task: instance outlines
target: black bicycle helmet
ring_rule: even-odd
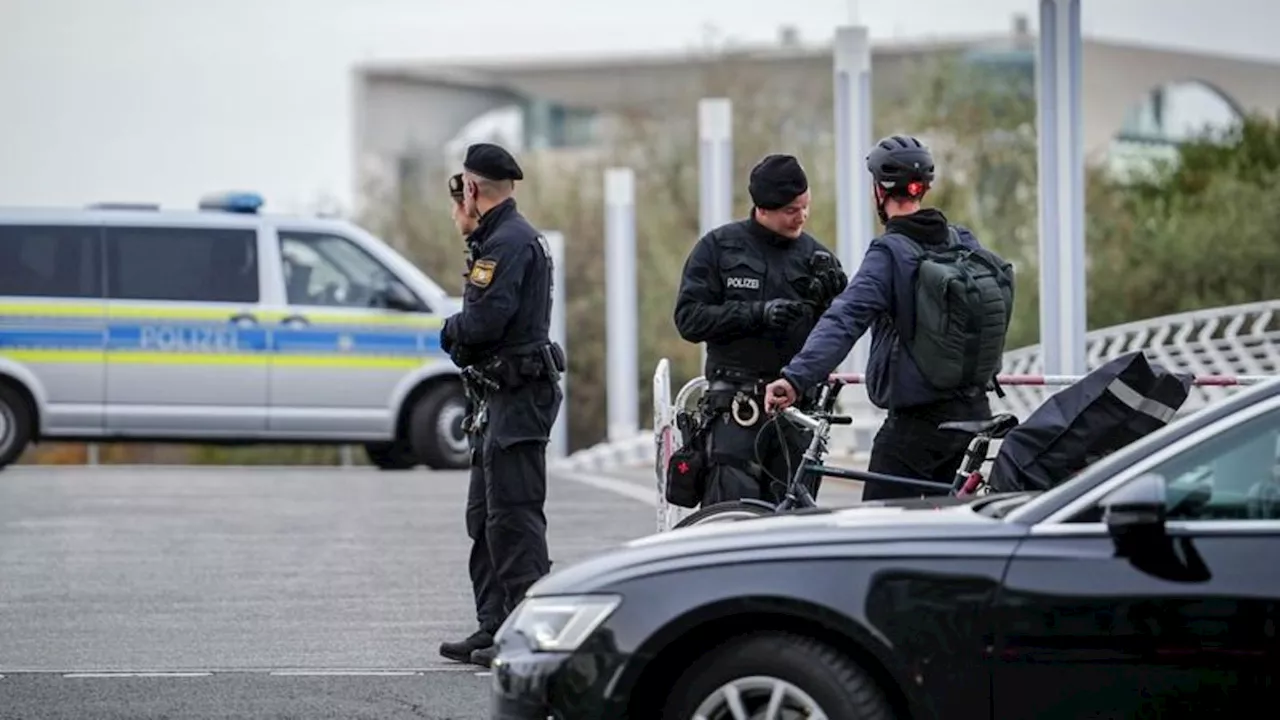
[[[890,196],[903,196],[920,195],[933,182],[935,175],[935,162],[927,146],[912,136],[894,135],[878,141],[867,157],[867,168],[871,173],[877,186]],[[920,191],[914,193],[908,192],[908,185],[915,181],[923,185]]]
[[[867,168],[873,177],[878,215],[883,223],[888,221],[884,207],[889,197],[920,199],[930,187],[935,177],[935,162],[927,146],[912,136],[894,135],[879,140],[867,156]]]

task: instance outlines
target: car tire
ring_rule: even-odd
[[[882,689],[868,673],[847,657],[830,647],[811,638],[784,632],[760,632],[725,644],[697,661],[684,674],[670,696],[663,717],[731,717],[725,695],[729,688],[736,689],[752,717],[766,708],[773,690],[780,688],[784,690],[784,702],[795,703],[795,707],[817,706],[828,720],[891,720],[896,714]]]
[[[458,383],[444,383],[432,388],[419,398],[412,410],[408,434],[412,449],[417,458],[428,467],[434,469],[463,469],[470,466],[470,448],[468,438],[461,426],[467,410],[466,397]]]
[[[398,440],[393,442],[368,443],[364,445],[365,453],[371,464],[382,470],[407,470],[416,467],[420,462],[417,456],[407,442]]]
[[[722,522],[734,521],[775,514],[774,510],[764,504],[750,503],[739,501],[726,501],[701,508],[684,518],[673,527],[675,529]]]
[[[34,428],[34,418],[30,407],[23,396],[10,385],[0,383],[0,468],[6,467],[19,459],[27,447],[32,437]]]

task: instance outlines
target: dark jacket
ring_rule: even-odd
[[[770,299],[810,300],[805,291],[812,274],[810,262],[816,252],[829,250],[806,232],[794,240],[777,234],[750,218],[721,226],[703,236],[693,248],[685,263],[674,311],[674,322],[682,338],[692,343],[707,343],[707,377],[711,377],[717,370],[732,368],[766,380],[778,377],[779,370],[799,351],[826,302],[813,302],[808,316],[779,335],[767,335],[763,325],[763,306]]]
[[[959,398],[984,397],[984,388],[940,392],[930,386],[909,354],[899,346],[899,334],[910,338],[914,332],[915,293],[914,282],[918,263],[900,235],[905,235],[924,245],[947,243],[949,234],[947,218],[937,209],[924,209],[910,215],[890,218],[883,235],[872,241],[857,272],[844,292],[838,296],[817,323],[804,347],[781,372],[801,393],[825,379],[843,361],[859,338],[870,328],[872,335],[866,378],[869,400],[881,409],[894,410],[924,406]],[[976,237],[966,228],[955,226],[962,245],[979,247]]]
[[[464,292],[462,310],[446,320],[442,335],[442,347],[448,353],[454,344],[465,348],[466,355],[478,360],[496,353],[524,352],[549,340],[551,305],[552,262],[547,244],[538,231],[519,213],[514,199],[508,199],[486,213],[468,240],[474,259],[469,261],[469,271]]]

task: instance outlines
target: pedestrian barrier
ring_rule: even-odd
[[[667,503],[665,494],[666,470],[670,457],[683,441],[674,419],[681,410],[690,409],[707,386],[705,378],[701,376],[688,381],[672,400],[670,396],[669,361],[664,357],[658,364],[654,376],[655,429],[653,440],[656,446],[655,473],[657,484],[657,532],[663,532],[675,526],[685,515],[694,511]],[[1066,387],[1082,379],[1084,375],[1010,375],[998,375],[998,383],[1004,388],[1033,387]],[[1193,378],[1193,386],[1200,388],[1229,388],[1251,385],[1273,379],[1276,375],[1198,375]],[[849,384],[864,384],[865,374],[837,374],[829,378]],[[1178,415],[1184,415],[1196,409],[1187,410],[1185,404]],[[991,447],[998,449],[1000,441],[995,441]],[[1031,413],[1017,415],[1020,419]]]

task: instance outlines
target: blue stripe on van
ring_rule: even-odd
[[[342,332],[328,329],[242,328],[223,323],[195,323],[152,324],[107,323],[105,345],[103,327],[16,327],[12,325],[0,325],[0,348],[89,350],[101,348],[152,352],[328,354],[366,356],[416,356],[439,354],[439,331],[434,329]]]

